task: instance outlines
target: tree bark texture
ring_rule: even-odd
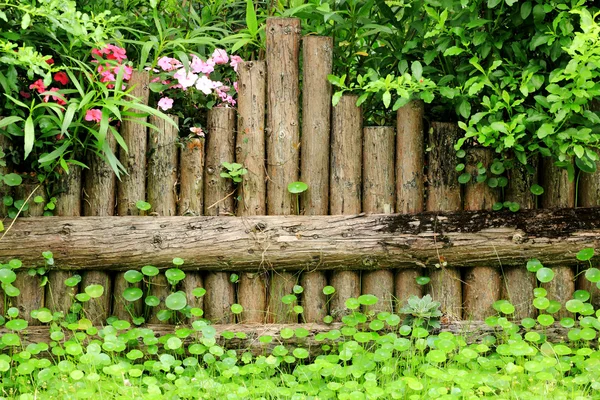
[[[396,303],[396,312],[405,305],[409,297],[414,296],[423,297],[424,287],[416,283],[416,279],[425,273],[425,269],[408,268],[404,269],[400,269],[396,271],[394,283],[394,295]]]
[[[301,146],[301,178],[309,187],[308,191],[303,194],[303,207],[305,215],[328,215],[329,201],[329,153],[331,122],[331,86],[326,77],[332,73],[333,55],[333,41],[332,37],[314,36],[306,36],[303,40],[303,75],[302,108],[303,112]]]
[[[134,283],[131,283],[125,280],[122,272],[115,275],[112,296],[112,312],[111,314],[117,317],[121,320],[132,322],[132,317],[138,317],[142,315],[143,311],[143,299],[141,299],[131,302],[127,300],[123,297],[123,292],[128,288],[138,288],[143,290],[142,281]]]
[[[337,270],[351,268],[371,270],[382,268],[417,268],[435,266],[441,255],[453,267],[469,267],[483,264],[524,266],[530,258],[537,258],[549,266],[577,264],[573,248],[600,247],[600,209],[529,210],[517,213],[477,211],[426,213],[411,215],[288,216],[222,217],[51,217],[19,219],[3,239],[0,248],[0,261],[20,258],[27,266],[45,266],[40,251],[53,251],[57,269],[80,270],[127,270],[149,264],[159,267],[171,267],[173,257],[185,259],[184,270],[201,269],[207,271],[254,271],[259,268],[294,271],[308,269]]]
[[[61,170],[62,174],[60,180],[59,178],[54,188],[58,193],[56,197],[57,199],[56,206],[54,212],[56,216],[80,216],[82,206],[81,202],[82,196],[82,172],[81,167],[75,165],[71,165],[68,172]]]
[[[12,306],[17,307],[19,311],[19,317],[25,320],[31,325],[41,325],[40,321],[31,317],[31,312],[44,306],[45,294],[44,288],[40,286],[41,280],[41,276],[36,274],[32,276],[28,272],[26,268],[23,269],[16,272],[17,277],[13,285],[14,286],[19,289],[20,293],[18,296],[11,298]]]
[[[424,105],[422,101],[412,101],[397,110],[396,156],[396,210],[400,213],[417,213],[423,211],[425,198],[424,189],[424,157],[425,153],[424,138]]]
[[[5,206],[3,202],[3,197],[12,195],[12,190],[8,185],[2,184],[0,187],[0,220],[6,218],[8,214],[8,207]],[[6,154],[7,154],[11,142],[8,137],[1,132],[5,129],[0,129],[0,150]],[[0,165],[0,175],[5,175],[11,172],[9,163],[5,166]],[[7,161],[5,157],[4,159],[5,163]],[[4,118],[0,117],[0,121]]]
[[[467,320],[483,320],[487,317],[494,314],[493,303],[500,299],[501,283],[501,274],[497,267],[482,264],[466,270],[463,279],[463,318]],[[477,166],[481,163],[488,171],[493,161],[493,153],[491,149],[479,148],[468,149],[467,158],[467,172],[472,174],[471,181],[466,185],[464,195],[464,209],[469,211],[484,210],[491,210],[493,206],[499,199],[499,194],[497,190],[489,187],[487,182],[477,182]],[[491,177],[491,171],[486,175]]]
[[[267,272],[256,271],[258,272],[244,272],[240,274],[240,279],[238,285],[238,303],[244,308],[239,318],[241,323],[262,323],[266,321],[267,303],[267,287],[266,280]]]
[[[66,286],[65,281],[67,279],[74,275],[74,273],[70,271],[58,270],[51,270],[48,274],[48,281],[45,287],[45,306],[53,312],[63,312],[64,315],[67,315],[73,303],[73,298],[78,292],[78,286],[70,287]]]
[[[298,316],[292,309],[297,304],[296,300],[290,304],[286,304],[281,301],[284,296],[293,294],[293,288],[297,282],[297,277],[295,274],[288,272],[283,272],[274,271],[271,276],[271,280],[269,284],[269,298],[266,318],[268,323],[298,323]]]
[[[178,132],[176,128],[162,119],[152,116],[148,121],[159,129],[149,129],[148,138],[147,192],[147,201],[152,205],[151,213],[163,216],[172,216],[176,215],[177,196],[176,189],[177,177],[178,155],[177,143],[178,141]],[[175,123],[178,124],[178,117],[172,117]]]
[[[204,215],[233,215],[234,207],[233,184],[231,179],[221,177],[220,174],[223,169],[222,162],[233,162],[235,158],[235,149],[234,145],[235,137],[235,111],[230,108],[214,108],[208,111],[207,135],[204,188]]]
[[[193,308],[198,308],[204,310],[204,296],[197,297],[192,293],[194,289],[199,288],[204,288],[204,282],[203,278],[199,272],[193,271],[188,271],[184,280],[180,283],[180,288],[186,295],[187,301],[187,305]],[[195,320],[199,319],[199,317],[192,316],[187,321],[191,323]]]
[[[117,186],[117,213],[122,216],[129,215],[140,215],[140,210],[137,209],[135,202],[146,199],[146,166],[147,136],[146,127],[143,123],[147,121],[146,117],[130,118],[130,120],[123,121],[120,132],[123,139],[127,146],[128,152],[121,148],[119,150],[119,159],[121,163],[125,168],[127,174],[123,174]],[[132,96],[139,98],[142,104],[148,104],[149,92],[149,73],[134,71],[128,85],[133,88],[131,92]]]
[[[82,280],[80,284],[81,292],[85,292],[85,288],[91,285],[101,285],[104,289],[103,295],[97,298],[93,298],[84,304],[84,316],[96,325],[103,325],[106,323],[106,319],[111,315],[112,285],[111,277],[104,271],[92,271],[85,271],[82,275]]]
[[[393,213],[395,197],[394,162],[395,137],[393,127],[366,127],[364,131],[363,160],[363,211],[367,213]],[[377,304],[365,308],[365,312],[372,312],[376,313],[382,311],[393,312],[394,280],[393,270],[383,269],[374,271],[365,271],[362,275],[361,283],[362,289],[362,294],[370,294],[376,296],[379,300]]]
[[[302,304],[304,311],[301,317],[301,322],[313,323],[322,322],[323,320],[328,314],[327,296],[323,292],[323,288],[328,285],[325,271],[315,271],[305,272],[302,274],[300,284],[304,290],[302,294]]]
[[[116,175],[106,161],[94,153],[90,153],[87,158],[89,168],[83,171],[83,215],[88,216],[110,216],[114,215],[115,209],[116,181]],[[106,145],[115,153],[117,144],[113,135],[107,135],[106,139]]]
[[[21,184],[13,188],[13,201],[22,200],[24,201],[28,199],[28,209],[22,211],[19,217],[39,217],[43,215],[45,205],[48,199],[45,186],[44,184],[40,184],[36,179],[29,177],[24,177]],[[36,196],[41,196],[44,201],[40,203],[36,203],[34,200]]]
[[[212,322],[217,324],[230,323],[234,323],[234,315],[231,310],[231,305],[235,303],[235,294],[230,278],[230,274],[224,272],[208,273],[204,281],[206,292],[204,302],[204,317]]]
[[[432,122],[429,132],[429,145],[428,172],[427,176],[428,186],[426,205],[427,211],[457,211],[462,210],[462,191],[458,179],[459,174],[455,169],[457,164],[454,147],[456,140],[460,137],[458,126],[452,123]],[[429,271],[430,282],[427,287],[427,291],[437,301],[441,302],[441,310],[451,317],[460,319],[462,312],[462,284],[460,271],[455,268],[455,263],[449,263],[443,251],[437,254],[435,262],[429,263],[437,266]]]
[[[265,117],[266,95],[266,66],[264,62],[258,61],[251,61],[238,64],[238,123],[236,143],[236,162],[243,165],[248,171],[240,185],[241,192],[237,208],[237,216],[254,215],[266,215],[265,148]]]
[[[152,324],[166,324],[170,323],[172,318],[162,321],[159,320],[158,315],[159,312],[167,309],[165,302],[166,298],[171,294],[171,287],[163,271],[152,278],[149,289],[150,295],[157,297],[160,302],[158,305],[153,307],[146,305],[146,315],[148,316],[147,321]]]
[[[184,139],[180,150],[180,162],[179,166],[180,178],[180,190],[178,206],[178,215],[185,216],[198,216],[203,214],[204,204],[204,164],[205,154],[204,150],[205,142],[205,138],[193,138],[189,139]]]
[[[532,185],[538,183],[538,175],[539,157],[535,156],[527,160],[531,164],[527,166],[522,165],[519,161],[515,161],[515,166],[507,171],[508,184],[505,190],[505,200],[519,203],[521,209],[532,209],[536,208],[537,200],[538,196],[534,195],[530,190]]]
[[[267,186],[267,210],[269,215],[286,215],[294,212],[294,203],[287,189],[288,184],[298,180],[300,138],[299,133],[299,53],[301,28],[299,19],[291,18],[267,18],[266,34],[267,92],[267,103],[269,111],[267,115],[267,171],[269,179]]]

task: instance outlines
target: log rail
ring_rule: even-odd
[[[74,270],[125,270],[150,264],[159,267],[170,267],[174,256],[185,259],[182,269],[212,271],[253,271],[268,269],[283,271],[324,269],[331,270],[433,267],[442,260],[452,267],[523,265],[528,259],[537,258],[548,265],[573,265],[577,263],[575,254],[580,248],[597,246],[600,242],[600,208],[579,208],[579,209],[529,210],[517,213],[477,211],[467,212],[429,212],[411,215],[288,216],[216,217],[50,217],[19,219],[0,241],[0,263],[16,257],[28,266],[44,264],[42,251],[53,251],[57,269]]]

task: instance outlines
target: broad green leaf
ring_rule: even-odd
[[[29,115],[25,122],[24,133],[24,149],[25,153],[24,157],[27,158],[32,151],[35,140],[35,136],[34,123],[31,115]]]

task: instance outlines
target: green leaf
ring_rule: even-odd
[[[102,296],[104,292],[104,288],[103,286],[98,284],[93,284],[95,285],[90,285],[85,288],[85,293],[89,295],[92,298],[98,298]]]
[[[423,69],[421,63],[418,61],[413,61],[411,65],[411,70],[413,77],[414,77],[418,80],[422,78]]]
[[[391,100],[391,94],[389,91],[385,91],[383,94],[382,98],[384,106],[387,108],[390,106]]]
[[[544,193],[544,191],[543,187],[537,184],[533,184],[530,189],[531,193],[535,195],[540,195]]]
[[[524,20],[531,14],[532,9],[532,5],[531,1],[527,1],[522,4],[520,11],[521,18]]]
[[[257,17],[255,12],[254,5],[252,0],[247,0],[246,11],[246,24],[252,36],[256,36],[258,30],[258,26]]]
[[[23,120],[21,117],[15,116],[10,116],[2,119],[0,119],[0,128],[3,128],[10,125],[14,124]]]
[[[462,184],[464,184],[468,183],[471,179],[471,174],[466,172],[462,174],[458,177],[458,182]]]
[[[452,46],[444,51],[443,55],[446,56],[450,56],[459,55],[465,51],[465,50],[457,46]]]
[[[148,203],[144,201],[141,200],[136,202],[136,208],[137,208],[142,211],[147,211],[151,209],[151,205]]]
[[[21,184],[22,182],[22,178],[19,174],[11,173],[3,176],[3,181],[6,185],[11,186],[17,186]]]
[[[576,256],[579,261],[587,261],[591,259],[594,255],[594,248],[584,248],[578,252]]]
[[[338,91],[334,93],[332,97],[332,106],[336,106],[339,102],[343,94],[343,91]]]
[[[143,291],[139,288],[134,287],[130,287],[126,289],[125,289],[123,293],[123,298],[128,301],[131,302],[139,300],[143,295]]]
[[[29,13],[27,13],[23,15],[21,22],[21,27],[23,30],[27,29],[30,25],[31,21],[31,17]]]
[[[180,291],[179,292],[173,293],[168,296],[165,300],[165,303],[168,308],[172,310],[180,310],[184,308],[187,304],[187,300],[185,295],[184,292]]]
[[[304,192],[308,189],[308,185],[306,183],[299,181],[295,182],[293,182],[288,185],[288,192],[294,194],[299,194]]]
[[[24,133],[24,149],[25,153],[24,158],[27,158],[32,151],[35,140],[35,136],[34,123],[31,115],[29,115],[25,122]]]
[[[539,281],[543,283],[546,283],[551,281],[554,277],[554,273],[551,269],[544,267],[543,267],[536,272],[536,276]]]

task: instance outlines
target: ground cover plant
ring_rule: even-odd
[[[193,323],[177,325],[172,332],[159,334],[142,325],[145,315],[132,315],[133,323],[112,317],[96,328],[86,316],[87,302],[105,295],[102,285],[90,285],[73,297],[73,304],[67,316],[44,308],[32,311],[31,316],[49,328],[49,340],[31,343],[26,333],[31,329],[10,301],[19,292],[13,285],[18,271],[27,267],[15,259],[0,267],[0,279],[7,311],[1,320],[3,327],[0,343],[1,397],[8,399],[73,399],[99,396],[104,399],[390,399],[469,399],[486,398],[511,399],[583,399],[600,397],[600,355],[597,342],[600,312],[592,306],[589,292],[580,290],[564,305],[549,300],[547,291],[540,286],[534,289],[534,305],[539,311],[539,317],[514,321],[511,315],[516,308],[506,299],[493,304],[498,313],[487,318],[485,324],[494,329],[474,342],[470,332],[440,332],[439,304],[427,296],[410,298],[396,313],[371,311],[379,299],[369,294],[346,300],[347,313],[341,322],[313,335],[303,327],[283,328],[279,333],[248,338],[244,331],[219,331],[208,321],[201,318],[203,310],[188,306],[185,294],[177,290],[177,284],[186,278],[179,268],[185,260],[175,259],[173,267],[162,272],[152,266],[128,271],[124,277],[132,286],[117,294],[130,303],[143,299],[147,310],[161,308],[162,318],[182,322],[191,316]],[[163,302],[149,294],[153,278],[164,272],[172,288],[171,293]],[[594,286],[600,282],[600,271],[590,264],[594,249],[585,249],[576,254],[579,260],[591,266],[581,271]],[[526,266],[540,284],[552,281],[553,271],[532,259]],[[564,306],[573,315],[555,322],[554,316]],[[296,286],[293,292],[281,299],[286,304],[291,304],[290,297],[300,296],[302,287]],[[69,286],[76,286],[82,278],[75,274],[64,282]],[[561,340],[551,333],[559,327],[567,334]],[[234,303],[230,308],[235,315],[243,312],[242,306]],[[205,288],[196,288],[192,295],[200,297],[206,294]],[[52,254],[44,253],[50,269],[54,262]],[[327,286],[322,291],[329,296],[335,293],[335,288]],[[290,305],[290,312],[302,313],[302,309]],[[145,281],[145,291],[133,285]]]

